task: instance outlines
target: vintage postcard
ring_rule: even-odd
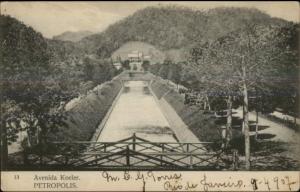
[[[96,2],[32,1],[28,2],[0,2],[0,56],[1,155],[1,191],[8,191],[298,191],[300,180],[300,137],[299,84],[299,2],[281,2],[263,1],[257,2],[138,1],[118,2],[100,1]]]

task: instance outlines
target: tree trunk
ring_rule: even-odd
[[[257,141],[258,133],[258,112],[256,109],[256,123],[255,127],[256,125],[255,130],[255,138]]]
[[[242,132],[244,135],[245,127],[244,129],[245,115],[245,110],[244,103],[243,101],[243,105],[242,108],[243,106],[242,111],[243,109],[242,114]]]
[[[36,129],[36,144],[37,146],[40,142],[40,131],[38,126]]]
[[[225,147],[228,147],[229,143],[232,138],[232,96],[228,96],[227,103],[227,117],[226,132],[226,142]]]
[[[211,111],[211,107],[209,101],[207,94],[205,97],[206,97],[207,105],[209,111]]]
[[[28,158],[28,154],[27,150],[29,149],[24,149],[23,152],[23,162],[25,166],[29,164]]]
[[[246,80],[246,70],[244,66],[243,67],[243,78],[244,76],[243,85],[243,94],[244,112],[244,128],[245,146],[245,152],[246,170],[250,170],[250,140],[249,125],[249,121],[248,104],[248,92],[246,83],[245,78]]]
[[[7,129],[5,125],[5,123],[2,119],[1,125],[2,123],[1,128],[1,169],[3,170],[7,170],[8,155],[8,151],[7,136]]]

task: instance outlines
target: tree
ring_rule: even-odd
[[[85,81],[89,81],[93,79],[94,74],[95,70],[95,65],[91,59],[87,57],[85,59],[84,57],[83,65],[84,65],[83,69],[84,77]]]
[[[246,165],[246,169],[250,169],[250,146],[249,123],[249,93],[254,93],[256,89],[262,92],[267,91],[268,87],[274,85],[274,76],[277,80],[282,81],[281,66],[282,65],[281,61],[287,54],[290,55],[290,50],[286,47],[279,46],[280,44],[286,40],[285,34],[281,33],[280,27],[274,26],[260,26],[253,24],[247,24],[244,30],[231,35],[230,41],[225,42],[223,47],[226,52],[227,57],[233,60],[232,64],[233,68],[232,75],[237,77],[236,82],[238,85],[243,97],[244,111],[245,114],[244,119],[244,125]]]
[[[201,62],[199,58],[196,62],[189,62],[190,65],[202,75],[202,84],[204,81],[211,91],[213,86],[213,88],[223,92],[228,98],[228,107],[233,106],[230,104],[233,96],[237,96],[241,95],[243,99],[244,111],[244,124],[246,167],[246,169],[250,169],[250,145],[249,122],[249,93],[254,93],[254,90],[259,90],[261,93],[270,91],[268,89],[279,82],[283,82],[285,75],[281,71],[284,58],[289,57],[295,57],[295,53],[292,53],[289,47],[284,45],[289,35],[282,33],[281,26],[273,25],[264,26],[250,23],[246,23],[244,27],[237,31],[231,33],[226,36],[220,38],[211,44],[201,46],[202,52],[198,52],[203,57]],[[230,117],[230,108],[228,114],[227,116]],[[275,77],[278,82],[274,82]]]
[[[235,77],[229,74],[232,74],[231,59],[226,57],[224,52],[225,50],[218,48],[221,46],[221,42],[225,41],[225,39],[220,39],[214,43],[202,42],[196,46],[198,51],[193,51],[190,59],[189,64],[194,70],[196,70],[200,77],[199,91],[200,91],[204,98],[204,109],[208,102],[208,98],[211,98],[211,103],[214,109],[214,110],[218,111],[226,108],[227,114],[227,120],[225,133],[221,134],[224,136],[223,148],[227,148],[230,140],[232,139],[232,114],[233,98],[237,96],[237,85],[235,81]]]
[[[170,64],[169,67],[168,77],[167,78],[171,80],[173,82],[177,84],[177,90],[178,88],[178,84],[180,83],[181,77],[181,70],[182,70],[179,64],[177,64],[173,63],[175,64]]]
[[[61,100],[61,96],[60,89],[53,89],[53,82],[48,79],[54,70],[50,64],[50,56],[47,47],[47,43],[41,34],[35,32],[32,28],[28,27],[14,19],[7,16],[0,16],[0,27],[4,29],[0,33],[0,41],[1,49],[0,56],[1,60],[0,64],[1,78],[0,87],[1,85],[1,156],[3,169],[7,169],[8,145],[16,140],[18,131],[27,131],[29,136],[36,136],[36,143],[44,142],[49,133],[53,131],[52,128],[61,122],[61,116],[60,112],[54,113]]]
[[[159,72],[158,70],[158,75],[163,78],[166,79],[168,78],[169,70],[169,66],[173,64],[172,63],[171,60],[165,60],[164,62],[160,67]]]
[[[135,71],[138,69],[136,64],[133,64],[133,68],[131,68]]]
[[[122,66],[122,68],[129,70],[130,68],[129,62],[130,64],[129,60],[125,60],[121,62]]]
[[[150,61],[148,60],[144,60],[142,64],[142,68],[143,66],[144,71],[148,71],[150,67]]]

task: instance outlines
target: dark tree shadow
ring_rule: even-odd
[[[258,131],[259,131],[269,128],[269,126],[263,125],[258,125]],[[255,131],[256,129],[256,125],[254,124],[255,125],[250,125],[250,131]]]
[[[126,85],[123,90],[123,93],[127,93],[130,92],[130,87],[126,87]]]
[[[264,133],[263,134],[259,134],[257,135],[257,139],[263,140],[264,139],[270,139],[275,137],[277,135],[272,134]]]
[[[146,95],[150,95],[151,94],[149,88],[148,87],[144,87],[143,89],[143,93]]]

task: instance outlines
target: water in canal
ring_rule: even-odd
[[[176,142],[172,132],[166,119],[160,109],[152,94],[149,92],[148,85],[147,81],[127,81],[124,85],[124,89],[115,105],[103,129],[100,134],[98,141],[103,142],[107,142],[116,141],[132,136],[134,132],[139,137],[155,142]]]

